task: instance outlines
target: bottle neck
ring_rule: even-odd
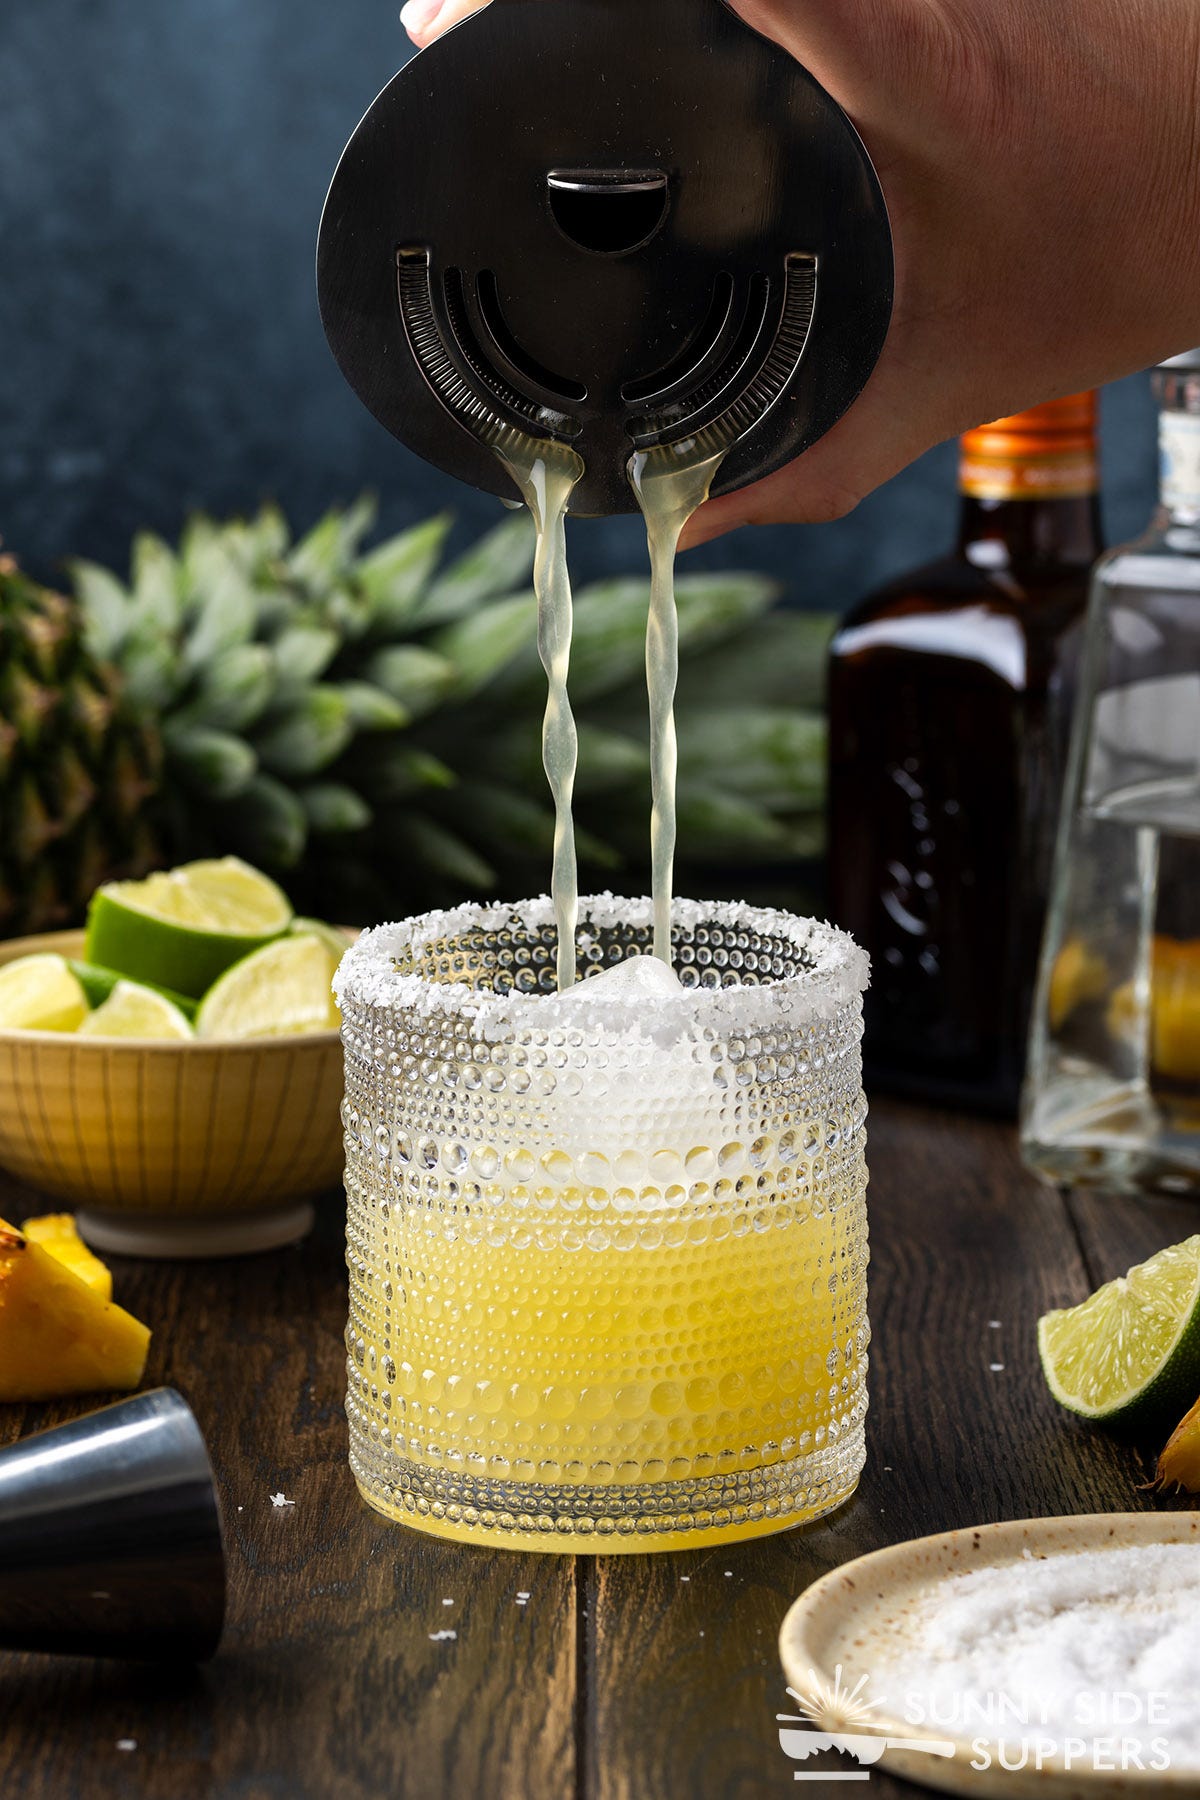
[[[1188,533],[1200,532],[1200,374],[1159,370],[1154,377],[1159,406],[1160,499],[1161,523]]]
[[[1040,406],[966,433],[961,444],[959,553],[981,568],[1056,564],[1089,565],[1101,553],[1095,394],[1089,392]]]
[[[1098,494],[1094,491],[1085,494],[1044,499],[987,500],[963,493],[960,506],[958,542],[959,554],[981,567],[1058,563],[1090,565],[1102,552]]]

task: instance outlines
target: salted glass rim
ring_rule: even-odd
[[[532,901],[469,903],[365,930],[342,959],[333,984],[339,1003],[465,1018],[486,1036],[565,1028],[641,1034],[646,1014],[645,1001],[598,994],[567,1012],[554,994],[493,993],[460,981],[442,981],[396,968],[397,956],[416,956],[441,939],[455,940],[474,930],[502,930],[516,922],[526,929],[539,930],[554,925],[553,905],[546,895]],[[778,1014],[795,1023],[825,1015],[863,993],[869,978],[869,958],[849,935],[822,921],[741,902],[675,900],[674,925],[685,932],[709,925],[773,936],[807,958],[812,965],[770,980],[716,987],[690,987],[654,1000],[655,1036],[665,1024],[684,1032],[691,1028],[749,1029]],[[579,898],[579,943],[586,947],[589,929],[650,925],[654,910],[650,898],[621,899],[606,893]]]

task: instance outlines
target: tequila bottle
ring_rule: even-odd
[[[834,641],[830,674],[830,856],[832,916],[869,951],[872,961],[864,1050],[868,1089],[873,1085],[982,1110],[1016,1113],[1067,748],[1073,683],[1090,573],[1099,551],[1094,395],[1085,392],[982,427],[962,440],[960,540],[951,555],[889,584],[846,617]]]
[[[1032,1028],[1022,1123],[1023,1150],[1030,1164],[1052,1180],[1130,1191],[1149,1189],[1191,1193],[1200,1190],[1200,354],[1199,349],[1163,364],[1153,376],[1160,407],[1161,489],[1159,509],[1146,535],[1101,562],[1093,585],[1070,766]]]

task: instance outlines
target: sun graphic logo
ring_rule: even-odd
[[[955,1746],[947,1740],[901,1738],[888,1735],[885,1724],[874,1715],[885,1702],[863,1695],[870,1677],[864,1673],[849,1687],[844,1680],[842,1664],[836,1665],[832,1683],[810,1668],[807,1686],[785,1690],[801,1709],[799,1715],[777,1714],[781,1750],[793,1760],[803,1762],[828,1751],[852,1759],[856,1767],[797,1769],[792,1776],[795,1781],[869,1781],[871,1769],[889,1749],[948,1757],[955,1755]]]

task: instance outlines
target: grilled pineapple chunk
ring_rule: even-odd
[[[112,1278],[110,1270],[83,1242],[77,1231],[74,1215],[63,1213],[38,1216],[24,1221],[20,1229],[27,1239],[40,1245],[81,1279],[106,1302],[112,1299]]]
[[[0,1219],[0,1401],[33,1401],[69,1395],[133,1390],[143,1377],[150,1338],[149,1329],[99,1294],[40,1244]]]

